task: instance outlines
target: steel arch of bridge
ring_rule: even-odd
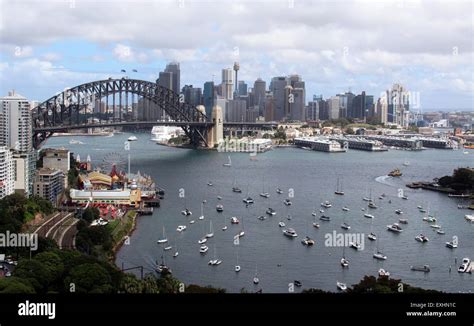
[[[207,145],[207,133],[210,124],[205,114],[183,101],[180,95],[169,89],[152,82],[128,78],[110,79],[89,82],[64,90],[40,104],[32,110],[34,146],[38,148],[58,127],[65,129],[69,126],[73,129],[80,127],[85,128],[96,125],[91,118],[95,118],[91,105],[97,100],[101,101],[103,97],[113,96],[114,103],[112,117],[107,118],[112,126],[124,121],[139,121],[137,111],[133,111],[132,116],[121,111],[122,94],[126,94],[126,100],[128,104],[128,94],[135,94],[155,104],[169,116],[172,122],[181,126],[193,145]],[[116,93],[120,96],[120,107],[115,111],[115,98]],[[107,123],[100,125],[106,127]]]

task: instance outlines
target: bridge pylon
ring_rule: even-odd
[[[223,139],[223,122],[224,124],[223,118],[223,114],[221,106],[215,105],[212,110],[212,121],[213,125],[209,131],[207,135],[207,143],[209,148],[213,148],[220,143]]]

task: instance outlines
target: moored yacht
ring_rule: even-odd
[[[266,210],[266,214],[271,215],[272,215],[272,216],[276,214],[276,212],[273,208],[269,208]]]
[[[182,214],[186,216],[192,215],[192,213],[189,209],[185,208],[185,209],[181,211]]]
[[[403,212],[401,209],[400,209],[398,209],[394,212],[399,215],[404,213]]]
[[[344,258],[341,258],[340,262],[342,267],[346,268],[347,267],[349,266],[349,262],[346,258],[342,257]]]
[[[341,225],[341,229],[342,228],[346,230],[349,230],[351,228],[350,225],[345,222],[344,221]]]
[[[453,241],[446,242],[446,247],[451,248],[449,249],[454,249],[458,247],[457,243],[455,242],[457,241],[451,240]]]
[[[361,245],[359,243],[355,242],[350,242],[349,245],[352,248],[357,250],[361,250]]]
[[[424,236],[426,235],[420,234],[416,236],[415,239],[416,241],[423,242],[421,243],[427,242],[429,241],[428,237]]]
[[[296,231],[292,228],[288,228],[288,229],[283,230],[283,234],[288,237],[293,238],[293,237],[297,237],[297,235]]]
[[[351,210],[347,207],[345,206],[341,208],[343,209],[342,210],[347,212],[347,211]]]
[[[424,273],[430,272],[430,266],[425,264],[426,265],[420,266],[412,266],[409,268],[413,271],[417,271],[426,272]]]
[[[336,286],[337,284],[337,288],[341,291],[346,291],[347,289],[347,285],[345,283],[339,282],[337,280]]]
[[[386,260],[387,258],[387,256],[382,253],[378,251],[373,254],[373,258],[380,260]]]
[[[372,233],[368,234],[368,239],[374,241],[377,239],[377,238],[375,233],[371,232]]]
[[[387,229],[390,231],[397,233],[401,233],[403,230],[399,225],[398,223],[394,223],[390,225],[387,225]]]
[[[326,202],[321,203],[321,206],[327,208],[333,207],[332,206],[332,204],[328,201],[324,201]]]
[[[271,195],[267,192],[264,192],[260,193],[260,196],[265,198],[269,198],[270,196]]]
[[[247,204],[253,204],[254,202],[254,201],[251,197],[247,197],[243,199],[243,202]]]
[[[320,218],[320,220],[326,221],[330,221],[330,217],[328,216],[322,215]]]
[[[278,224],[279,227],[284,227],[287,225],[283,222],[281,220]]]
[[[378,275],[381,277],[387,276],[386,277],[390,276],[390,273],[382,268],[380,270],[379,268]]]
[[[371,218],[373,219],[374,217],[374,215],[367,213],[366,214],[365,212],[364,217]]]
[[[462,264],[459,266],[458,271],[459,273],[463,273],[467,272],[471,263],[469,258],[463,258]]]
[[[238,218],[236,217],[232,217],[231,220],[231,224],[239,224],[240,222]]]
[[[408,220],[404,218],[400,218],[399,221],[400,224],[408,224]]]
[[[301,241],[303,245],[310,246],[314,245],[315,243],[315,241],[309,237],[307,236]]]
[[[288,206],[292,205],[292,203],[290,199],[285,199],[284,202],[285,205]]]
[[[279,188],[277,188],[276,193],[279,194],[283,194],[283,190],[282,190]]]

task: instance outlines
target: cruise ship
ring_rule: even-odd
[[[344,146],[337,141],[324,137],[300,137],[294,139],[295,145],[301,148],[311,149],[311,150],[327,152],[347,152],[347,142]]]
[[[170,139],[179,135],[183,135],[184,131],[180,127],[168,126],[154,126],[152,129],[151,133],[153,137],[152,140],[158,143],[167,144]]]

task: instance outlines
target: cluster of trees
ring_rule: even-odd
[[[83,253],[97,257],[101,256],[104,251],[109,252],[112,248],[113,242],[110,230],[106,227],[88,227],[93,220],[100,218],[100,213],[98,209],[94,207],[89,207],[84,209],[80,215],[81,219],[77,225],[76,246],[77,250]]]
[[[474,169],[468,167],[466,168],[461,168],[455,169],[452,176],[444,176],[439,178],[438,182],[441,186],[446,188],[450,188],[457,191],[469,191],[469,192],[474,190]]]

